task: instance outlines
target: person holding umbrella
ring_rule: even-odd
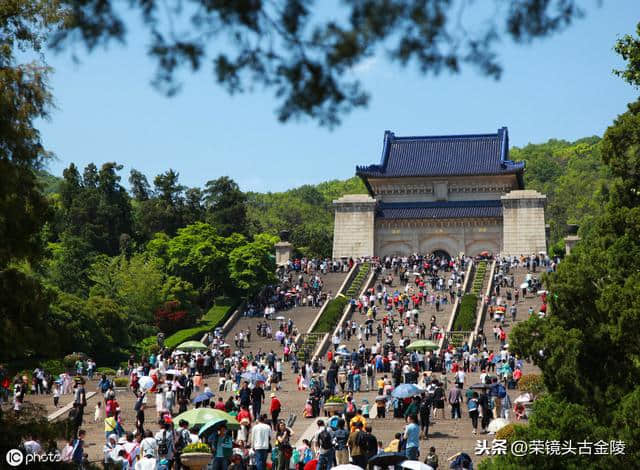
[[[209,444],[214,453],[214,457],[211,468],[213,470],[227,470],[228,464],[233,451],[233,444],[231,436],[228,434],[227,429],[226,422],[222,421],[220,425],[217,427],[217,431],[211,434],[209,438]]]

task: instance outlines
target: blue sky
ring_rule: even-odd
[[[521,47],[504,38],[499,47],[504,73],[498,82],[465,68],[461,75],[422,76],[412,68],[404,69],[387,61],[383,53],[365,61],[356,71],[372,98],[369,106],[345,116],[341,126],[331,131],[309,120],[280,124],[275,117],[276,102],[269,90],[229,97],[216,83],[209,69],[186,77],[184,91],[170,99],[150,87],[154,64],[145,54],[146,36],[135,30],[125,47],[114,45],[86,56],[80,51],[81,64],[75,64],[68,53],[48,57],[55,70],[51,83],[57,103],[50,120],[40,125],[45,145],[58,156],[48,169],[58,176],[71,161],[82,168],[89,162],[117,161],[125,166],[122,175],[125,182],[132,167],[152,178],[171,167],[179,172],[182,185],[203,186],[208,180],[227,175],[235,179],[243,190],[278,191],[304,184],[353,176],[356,165],[379,162],[384,129],[392,130],[398,135],[430,135],[495,132],[500,126],[508,126],[511,145],[520,146],[556,138],[571,140],[592,135],[600,135],[639,93],[610,72],[622,63],[612,49],[617,36],[634,32],[640,17],[638,0],[605,1],[599,9],[589,0],[587,16],[562,34]]]

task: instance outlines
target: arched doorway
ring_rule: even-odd
[[[433,252],[433,255],[438,258],[443,259],[449,260],[452,258],[451,257],[447,251],[440,249],[438,249]]]

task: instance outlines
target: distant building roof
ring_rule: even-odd
[[[427,219],[432,218],[436,219],[459,218],[483,218],[485,217],[496,218],[502,217],[502,205],[500,200],[477,200],[475,201],[453,201],[431,202],[407,202],[389,203],[379,202],[378,207],[377,218],[382,219]]]
[[[389,131],[385,131],[382,158],[380,164],[356,167],[356,174],[365,179],[369,177],[428,177],[451,176],[517,174],[522,188],[522,173],[524,169],[524,162],[513,162],[508,159],[508,130],[505,126],[493,134],[485,134],[442,136],[400,137]]]

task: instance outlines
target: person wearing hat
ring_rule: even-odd
[[[228,466],[230,458],[233,452],[233,444],[231,436],[227,432],[226,422],[219,426],[216,433],[213,433],[209,439],[209,444],[214,454],[214,458],[211,464],[211,470],[226,470]]]
[[[270,410],[272,421],[273,430],[277,429],[278,418],[281,411],[282,405],[279,399],[277,398],[275,392],[270,394],[271,401],[270,406]]]

